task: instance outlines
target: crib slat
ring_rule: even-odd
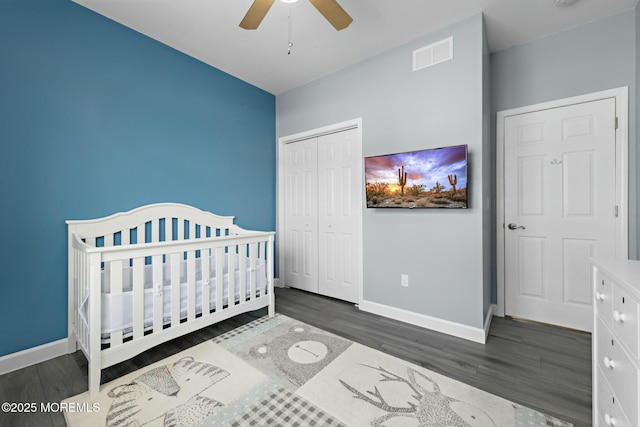
[[[120,234],[121,235],[120,244],[121,245],[125,246],[130,244],[130,228],[129,230],[128,228],[121,231]],[[132,261],[129,259],[127,263],[123,265],[126,267],[130,266],[129,262]]]
[[[107,234],[106,234],[103,239],[104,243],[103,247],[109,247],[114,246],[114,235],[111,233]]]
[[[129,230],[128,228],[121,231],[121,245],[129,245],[130,243],[130,228]]]
[[[150,237],[149,242],[158,242],[160,233],[159,232],[159,220],[154,218],[151,222],[151,226]]]
[[[156,333],[162,331],[163,327],[163,274],[162,255],[154,255],[152,258],[152,273],[153,295],[153,332]]]
[[[236,305],[235,297],[236,281],[235,275],[236,269],[236,261],[237,257],[235,251],[237,246],[229,246],[227,256],[228,269],[227,267],[228,275],[228,303],[229,307]]]
[[[190,221],[189,224],[189,239],[195,239],[196,237],[196,226],[195,221]]]
[[[81,292],[81,298],[78,303],[81,304],[90,289],[88,289],[89,281],[88,262],[87,255],[83,253],[82,257],[82,261],[81,272],[82,282],[79,284]],[[82,329],[83,337],[82,335],[82,340],[85,346],[85,349],[88,353],[88,335],[89,331],[88,329],[88,325],[82,321],[83,328]],[[79,320],[83,320],[80,317]],[[87,318],[88,320],[88,313]]]
[[[239,277],[240,281],[239,298],[240,305],[246,301],[246,295],[247,285],[246,281],[247,261],[247,245],[245,244],[238,245],[239,251],[238,255],[239,267]]]
[[[133,297],[133,340],[144,337],[144,258],[133,258],[133,281],[132,285]]]
[[[171,279],[171,323],[174,327],[180,324],[180,253],[175,253],[170,255]]]
[[[88,257],[86,254],[83,254],[82,259],[82,282],[80,286],[81,290],[81,298],[79,301],[80,305],[84,299],[87,295],[89,291],[89,280]],[[87,353],[89,350],[88,346],[89,344],[88,340],[89,332],[89,326],[83,322],[83,340]],[[87,312],[87,321],[89,318]]]
[[[252,300],[256,298],[256,289],[257,267],[257,263],[258,243],[251,243],[249,247],[250,281],[250,299]]]
[[[224,282],[224,248],[220,247],[215,249],[215,261],[216,269],[215,267],[216,285],[216,301],[215,308],[216,312],[221,311],[223,307]]]
[[[210,268],[211,270],[210,261],[210,249],[204,249],[201,251],[201,255],[202,287],[202,315],[205,316],[210,313]]]
[[[136,227],[136,240],[137,244],[141,244],[146,242],[146,223],[142,223]]]
[[[195,259],[196,251],[188,251],[187,254],[187,303],[187,317],[189,322],[195,319],[196,311],[196,257]]]
[[[177,240],[181,241],[184,240],[184,219],[180,218],[178,218],[177,221]]]
[[[122,260],[118,260],[110,262],[110,289],[112,294],[121,293],[123,289],[123,264]],[[113,347],[121,345],[123,341],[123,330],[111,332],[111,337],[110,345]],[[118,319],[117,323],[122,323],[121,319]],[[113,236],[111,236],[111,242],[113,242]],[[114,324],[114,320],[113,318],[111,324]],[[105,239],[106,242],[106,236]]]

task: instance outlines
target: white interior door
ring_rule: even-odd
[[[358,217],[361,209],[361,167],[362,159],[358,151],[357,129],[351,129],[346,131],[324,135],[318,138],[318,193],[319,267],[319,293],[325,295],[356,303],[359,296],[359,252],[361,233]]]
[[[616,257],[616,219],[615,100],[610,98],[601,100],[506,117],[504,123],[504,146],[505,294],[505,314],[586,331],[592,330],[592,295],[589,264],[589,257]]]
[[[289,286],[317,293],[318,289],[318,239],[317,144],[317,137],[284,145],[285,157],[285,172],[284,223],[285,243],[280,253],[285,256],[285,283]]]

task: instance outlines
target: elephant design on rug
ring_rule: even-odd
[[[199,395],[204,391],[216,383],[229,376],[229,372],[207,363],[197,362],[192,356],[186,356],[174,363],[166,364],[150,370],[142,374],[129,383],[117,386],[108,392],[108,396],[114,399],[110,406],[106,421],[107,427],[138,426],[143,426],[164,416],[164,425],[173,427],[190,426],[207,418],[223,406],[220,402]]]
[[[472,404],[445,395],[441,392],[438,384],[422,373],[407,367],[407,379],[389,371],[382,367],[376,367],[360,364],[379,372],[382,377],[378,383],[392,383],[403,384],[408,387],[407,393],[400,397],[395,393],[385,398],[377,385],[374,385],[373,391],[367,390],[365,394],[341,379],[341,384],[354,394],[354,398],[364,401],[386,412],[386,414],[380,416],[371,421],[371,425],[375,427],[383,426],[383,423],[395,418],[405,418],[405,421],[414,420],[412,424],[422,427],[431,427],[446,426],[463,427],[481,425],[497,426],[491,418],[484,410]],[[396,400],[407,398],[406,405],[399,405],[389,402],[390,398]]]

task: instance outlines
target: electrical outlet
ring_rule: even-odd
[[[401,274],[401,286],[406,287],[410,286],[409,285],[409,280],[408,275],[404,274]]]

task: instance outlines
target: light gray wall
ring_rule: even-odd
[[[483,254],[483,199],[485,168],[483,140],[483,36],[482,16],[478,15],[350,67],[335,74],[290,91],[276,97],[276,134],[280,137],[359,117],[363,118],[363,154],[367,156],[468,143],[470,167],[469,183],[470,208],[465,210],[404,210],[365,209],[363,218],[364,260],[364,296],[365,300],[476,327],[483,327],[483,281],[490,264]],[[412,50],[454,35],[454,60],[417,72],[412,72]],[[400,286],[400,274],[409,274],[410,287],[406,288]]]
[[[486,28],[483,20],[483,43],[482,47],[483,91],[482,114],[483,160],[483,206],[484,210],[483,219],[483,264],[490,267],[484,269],[483,284],[483,318],[485,318],[491,306],[494,284],[496,280],[496,253],[495,204],[494,200],[495,190],[495,157],[494,144],[491,138],[491,121],[490,84],[490,54],[486,34]]]
[[[629,132],[629,156],[630,160],[629,171],[629,178],[630,184],[629,188],[630,220],[629,238],[630,242],[629,253],[631,259],[640,259],[640,220],[638,217],[638,208],[640,188],[640,174],[638,171],[638,165],[640,165],[640,151],[637,146],[637,137],[638,133],[636,127],[640,120],[640,109],[638,109],[638,102],[640,102],[640,86],[638,82],[637,74],[640,69],[640,3],[635,9],[635,65],[634,76],[636,77],[635,86],[635,90],[631,93],[632,88],[630,88],[630,127],[633,122],[633,132]]]
[[[629,253],[631,258],[638,258],[638,228],[636,203],[639,189],[637,166],[639,160],[636,145],[636,52],[639,44],[636,38],[637,20],[637,10],[631,10],[515,47],[491,55],[491,88],[493,137],[495,141],[495,113],[503,110],[625,86],[629,86],[629,113],[630,119],[629,136],[630,174],[629,197],[630,206],[629,219]]]

